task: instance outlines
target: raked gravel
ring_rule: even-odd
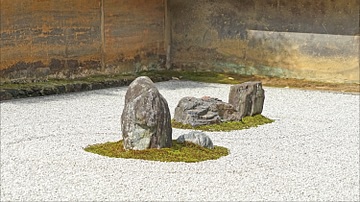
[[[197,163],[169,163],[139,160],[109,158],[86,152],[82,149],[90,144],[121,140],[120,118],[124,104],[124,98],[127,87],[116,88],[71,94],[13,100],[1,103],[1,201],[174,201],[257,201],[261,200],[282,201],[355,201],[359,199],[359,95],[293,89],[265,87],[265,101],[263,115],[275,120],[274,123],[240,131],[207,133],[216,145],[227,147],[230,151],[229,155],[219,159]],[[183,81],[168,81],[155,84],[168,102],[172,115],[179,100],[185,96],[201,97],[207,95],[227,101],[230,85],[220,84],[211,84]],[[173,139],[189,131],[173,129]]]

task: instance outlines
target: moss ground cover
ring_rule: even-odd
[[[273,122],[274,121],[262,115],[256,115],[254,116],[249,116],[245,117],[240,121],[227,122],[223,122],[219,124],[215,124],[198,126],[194,127],[188,124],[185,124],[177,122],[173,120],[172,121],[172,127],[176,128],[187,129],[199,130],[206,131],[226,131],[239,130],[246,129],[252,127],[257,127],[257,126]]]
[[[166,162],[197,162],[209,160],[215,160],[230,153],[227,148],[219,146],[215,146],[214,149],[207,149],[192,143],[186,142],[183,144],[178,143],[173,139],[173,146],[170,148],[138,150],[130,150],[126,151],[123,147],[123,141],[121,140],[117,142],[112,142],[90,145],[85,148],[85,151],[105,156],[116,158],[124,158],[139,159]],[[219,124],[206,125],[206,126],[193,127],[190,125],[183,124],[173,121],[172,122],[172,127],[177,128],[210,131],[224,131],[239,130],[258,126],[264,124],[273,122],[274,121],[261,115],[257,115],[252,117],[244,117],[240,122],[226,122]]]
[[[221,157],[229,154],[228,149],[224,147],[216,146],[212,149],[204,148],[195,144],[186,142],[183,144],[177,143],[176,140],[173,140],[173,146],[170,148],[155,149],[137,150],[130,150],[126,151],[123,147],[123,141],[121,140],[117,142],[110,142],[99,144],[90,145],[85,148],[85,151],[105,156],[116,158],[123,158],[140,159],[153,161],[170,162],[197,162],[209,160],[215,160]]]

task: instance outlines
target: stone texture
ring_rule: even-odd
[[[141,150],[152,148],[157,148],[172,147],[172,131],[170,114],[167,102],[159,92],[149,77],[139,77],[130,84],[125,96],[125,104],[121,118],[122,128],[122,134],[124,142],[124,149]]]
[[[194,126],[213,124],[219,123],[223,121],[227,121],[238,120],[239,115],[236,111],[233,106],[218,99],[206,96],[202,98],[188,97],[182,98],[175,109],[174,118],[175,121]]]
[[[229,103],[234,106],[235,110],[239,112],[241,117],[248,116],[252,116],[257,114],[261,114],[263,109],[263,105],[265,97],[265,93],[262,87],[262,86],[261,82],[255,81],[251,81],[253,82],[246,82],[241,84],[235,85],[230,87],[229,99]]]
[[[186,134],[180,135],[177,139],[177,141],[178,143],[191,142],[206,148],[213,149],[214,147],[212,141],[205,133],[197,131],[191,131],[191,132]]]

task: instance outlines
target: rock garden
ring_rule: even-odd
[[[90,145],[85,148],[86,151],[106,156],[120,158],[129,158],[149,160],[169,162],[194,162],[217,159],[230,153],[227,148],[215,145],[210,138],[204,131],[221,131],[238,130],[273,122],[271,120],[261,115],[265,98],[265,93],[260,82],[247,82],[240,84],[231,86],[229,96],[229,104],[217,98],[209,96],[204,96],[200,98],[192,97],[182,97],[175,109],[174,118],[171,120],[170,110],[167,102],[155,86],[151,79],[146,76],[142,76],[135,79],[129,86],[125,96],[125,105],[121,117],[122,140],[115,142],[110,142]],[[175,141],[172,137],[172,127],[189,129],[189,132],[179,136]]]

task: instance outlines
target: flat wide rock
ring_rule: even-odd
[[[202,98],[188,97],[182,98],[175,109],[174,118],[175,121],[180,122],[184,124],[189,124],[192,126],[206,125],[219,123],[223,121],[229,121],[238,120],[238,114],[232,105],[224,102],[216,98],[213,98],[206,96]]]
[[[171,117],[167,102],[159,92],[150,78],[143,76],[134,80],[129,86],[125,96],[125,104],[121,118],[121,122],[122,134],[124,142],[124,149],[141,150],[152,148],[157,148],[172,147],[172,136]]]

